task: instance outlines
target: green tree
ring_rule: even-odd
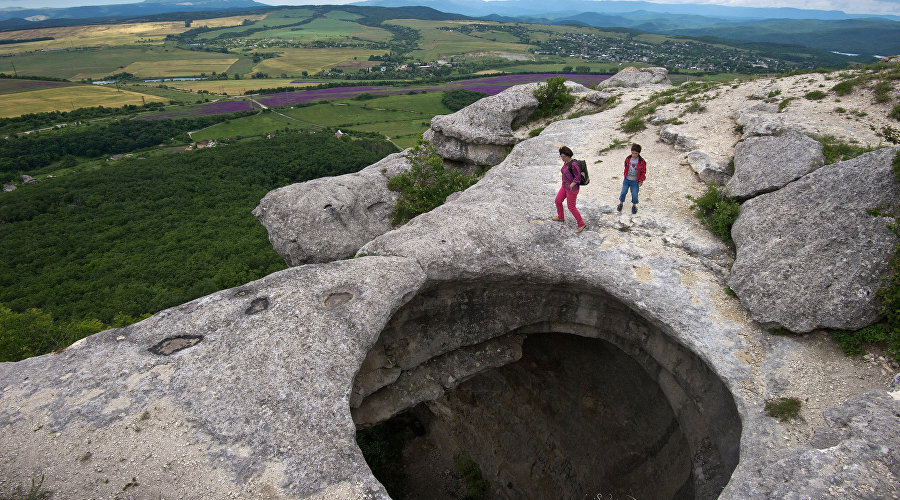
[[[411,166],[409,170],[390,179],[387,185],[389,189],[399,192],[400,196],[392,212],[392,221],[395,225],[405,223],[417,215],[428,212],[444,203],[450,194],[466,189],[475,183],[481,177],[478,175],[466,176],[456,169],[444,167],[443,160],[437,153],[437,148],[432,143],[420,139],[414,148],[408,153],[407,158]]]
[[[571,106],[574,102],[575,98],[572,96],[569,88],[565,86],[566,79],[561,76],[557,76],[548,79],[535,90],[532,94],[538,99],[538,106],[531,118],[540,118],[558,115]]]

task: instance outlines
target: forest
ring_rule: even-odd
[[[125,119],[99,124],[77,126],[24,135],[12,136],[0,143],[0,180],[10,180],[22,173],[31,173],[67,156],[92,158],[108,154],[124,153],[161,144],[174,139],[182,143],[191,141],[186,132],[206,127],[227,119],[255,113],[250,111],[227,116],[212,116],[187,119],[147,120],[133,120]]]
[[[277,187],[314,178],[354,172],[397,150],[393,145],[379,138],[335,138],[332,134],[282,133],[271,139],[251,139],[211,149],[158,155],[150,159],[127,159],[28,185],[0,196],[0,361],[11,361],[56,349],[106,326],[126,324],[131,320],[221,290],[252,281],[286,267],[283,261],[272,249],[265,230],[250,213],[265,193]],[[59,341],[48,341],[47,332],[65,330]]]

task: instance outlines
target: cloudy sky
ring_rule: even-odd
[[[654,3],[673,3],[714,4],[747,7],[790,7],[804,9],[831,10],[840,10],[848,13],[900,15],[900,0],[667,0]],[[0,8],[13,7],[68,7],[80,5],[95,5],[129,3],[134,3],[128,0],[0,0]],[[353,0],[318,1],[314,0],[256,0],[273,5],[328,4],[337,4],[348,3]]]

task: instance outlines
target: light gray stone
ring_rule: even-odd
[[[900,188],[890,168],[896,149],[886,148],[850,160],[822,167],[776,191],[758,196],[744,203],[731,231],[737,250],[729,284],[756,321],[766,325],[782,327],[795,332],[806,332],[819,328],[855,330],[872,323],[879,317],[879,305],[874,293],[881,283],[881,278],[889,273],[888,259],[898,239],[888,228],[889,218],[872,216],[866,212],[896,203],[900,196]]]
[[[662,127],[659,132],[660,139],[666,143],[674,145],[677,149],[684,150],[691,150],[697,148],[697,140],[688,134],[684,127],[672,124],[667,124]]]
[[[807,446],[781,451],[763,462],[759,475],[743,481],[733,481],[725,498],[746,499],[797,498],[843,498],[856,499],[891,498],[897,494],[897,487],[900,482],[900,424],[900,402],[883,391],[872,391],[852,397],[841,406],[824,411],[827,427],[818,429]]]
[[[8,184],[3,184],[2,188],[2,192],[9,192],[13,191],[17,189],[17,185],[10,183]]]
[[[701,180],[707,183],[725,184],[731,178],[727,165],[723,165],[719,162],[714,160],[709,154],[701,150],[695,150],[688,153],[687,160],[692,169],[696,172]]]
[[[778,189],[824,165],[824,148],[821,143],[806,136],[794,133],[790,133],[780,136],[752,137],[739,142],[735,148],[735,172],[727,184],[730,195],[743,200]]]
[[[338,260],[350,257],[365,243],[391,229],[390,214],[398,197],[397,193],[390,191],[386,185],[388,179],[407,169],[409,165],[403,153],[396,153],[358,172],[334,177],[325,177],[291,185],[270,191],[252,212],[267,229],[273,247],[289,266]]]
[[[761,88],[755,91],[750,97],[751,99],[758,100],[762,100],[770,98],[780,94],[781,90],[778,85],[770,85]]]
[[[22,182],[28,184],[32,184],[38,182],[31,176],[23,174],[21,177]]]
[[[439,155],[446,160],[472,165],[491,166],[498,164],[503,160],[517,140],[513,135],[512,124],[525,121],[539,105],[533,93],[539,84],[534,83],[512,87],[496,95],[483,98],[469,106],[449,115],[442,115],[432,118],[431,125],[423,137],[437,146]]]
[[[660,67],[634,68],[629,66],[624,68],[610,78],[598,84],[596,88],[628,87],[632,88],[655,84],[671,84],[668,76],[668,72],[666,68]]]
[[[580,98],[595,105],[600,106],[606,103],[613,95],[612,93],[605,91],[600,91],[585,89],[585,92],[573,92]]]

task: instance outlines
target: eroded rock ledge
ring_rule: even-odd
[[[0,461],[2,494],[42,473],[55,498],[115,497],[125,491],[140,497],[387,499],[387,492],[372,476],[353,438],[357,425],[369,425],[420,403],[438,416],[435,432],[472,434],[453,441],[460,448],[483,444],[477,455],[498,498],[533,472],[546,492],[572,478],[568,492],[595,493],[584,471],[596,464],[589,452],[577,452],[563,428],[595,420],[605,422],[600,430],[631,429],[642,437],[639,457],[615,454],[603,472],[628,478],[623,488],[660,478],[667,493],[700,498],[771,498],[798,491],[822,498],[889,497],[898,490],[896,414],[900,394],[877,391],[852,400],[832,414],[808,446],[785,447],[781,426],[762,412],[765,400],[795,382],[779,366],[798,360],[794,339],[773,340],[724,294],[723,252],[696,223],[650,210],[633,220],[619,218],[587,195],[579,200],[591,226],[578,236],[570,226],[547,221],[557,182],[559,144],[607,144],[600,115],[550,125],[541,136],[521,142],[481,182],[437,209],[362,245],[355,259],[296,267],[159,313],[135,325],[94,335],[59,353],[0,365]],[[599,394],[621,395],[584,372],[598,359],[629,361],[637,394],[625,407],[643,409],[640,393],[656,404],[644,427],[633,425]],[[498,418],[497,408],[540,403],[539,388],[551,386],[566,409],[607,414],[558,416],[555,409],[521,413],[536,419]],[[543,459],[521,464],[498,452],[507,438],[521,444],[523,435],[534,440],[521,448]],[[750,200],[773,196],[828,169],[824,166],[779,190]],[[546,355],[556,339],[573,363]],[[501,435],[471,424],[479,419],[499,425]],[[588,393],[570,386],[578,382],[594,384]],[[606,439],[601,446],[631,442]],[[491,388],[508,398],[501,405]],[[521,426],[504,435],[503,425]],[[369,207],[347,199],[344,206]]]

